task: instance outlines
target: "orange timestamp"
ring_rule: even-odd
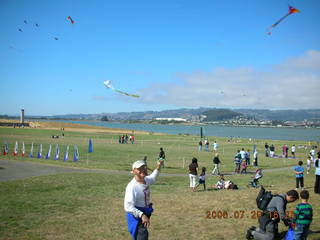
[[[210,211],[206,211],[206,215],[205,218],[208,219],[241,219],[246,218],[257,219],[263,215],[263,212],[258,210],[249,211],[241,210],[230,211],[224,210],[212,210]],[[268,214],[270,219],[279,219],[280,217],[279,213],[277,211],[273,212],[268,212],[264,214]],[[294,216],[294,212],[292,211],[286,211],[286,214],[285,218],[293,218]]]

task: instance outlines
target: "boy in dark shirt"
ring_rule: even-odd
[[[312,207],[308,202],[309,197],[309,193],[306,189],[300,192],[301,203],[297,205],[295,211],[294,210],[295,217],[294,221],[296,225],[294,230],[295,236],[295,240],[303,240],[307,239],[307,237],[310,225],[312,221],[313,213]]]

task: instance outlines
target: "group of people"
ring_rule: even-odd
[[[134,135],[130,135],[128,136],[127,134],[123,135],[125,134],[121,135],[120,135],[118,140],[119,144],[127,144],[128,142],[128,141],[132,143],[133,145],[135,141],[135,139]]]
[[[301,202],[297,205],[293,214],[289,214],[286,210],[287,203],[292,203],[299,199],[299,193],[295,190],[291,190],[283,194],[273,195],[258,220],[259,224],[259,229],[254,226],[251,227],[247,230],[246,239],[271,240],[279,238],[278,225],[281,220],[287,226],[291,228],[294,232],[294,237],[289,239],[300,240],[307,239],[308,232],[312,221],[313,215],[313,211],[312,206],[308,202],[309,196],[309,192],[306,190],[301,190],[300,195]]]
[[[208,152],[210,151],[210,144],[208,139],[203,140],[205,141],[200,140],[198,144],[198,150],[201,151],[202,151],[204,145],[205,147],[205,151]],[[212,145],[213,151],[216,152],[218,151],[218,144],[215,140],[214,143]]]
[[[245,174],[247,173],[247,169],[250,164],[250,151],[248,148],[246,152],[244,148],[240,149],[242,150],[237,150],[237,153],[236,153],[234,158],[235,168],[234,172],[240,174]],[[256,167],[258,167],[258,152],[255,148],[253,156],[253,161],[252,165]]]
[[[203,166],[200,174],[198,179],[198,169],[199,167],[197,158],[193,157],[192,160],[191,164],[189,166],[189,173],[190,187],[192,191],[196,191],[199,186],[203,184],[204,191],[206,191],[206,168],[204,167]],[[219,154],[215,152],[215,155],[213,159],[214,169],[213,167],[212,175],[219,175],[219,179],[217,183],[213,185],[213,189],[219,190],[222,189],[238,189],[237,185],[232,182],[233,181],[225,180],[224,174],[220,174],[219,166],[221,162],[219,158]]]
[[[277,195],[273,195],[265,210],[259,218],[259,228],[254,227],[250,227],[247,232],[246,239],[274,239],[278,234],[278,225],[281,219],[286,225],[294,229],[295,239],[306,239],[313,215],[312,211],[312,207],[308,202],[309,196],[309,192],[304,190],[303,175],[304,170],[302,161],[299,161],[297,166],[293,169],[297,179],[296,184],[297,190],[291,190],[286,193]],[[126,188],[124,203],[124,208],[127,215],[128,230],[134,239],[148,239],[148,228],[150,224],[150,220],[153,210],[152,204],[150,198],[150,185],[155,183],[165,159],[165,154],[163,148],[160,148],[159,158],[155,169],[149,176],[146,160],[139,160],[133,163],[132,168],[133,178],[129,183]],[[194,191],[202,184],[206,191],[206,169],[204,166],[197,182],[198,170],[198,160],[194,157],[189,167],[190,188]],[[215,189],[237,189],[237,185],[230,181],[226,180],[223,174],[220,174],[219,167],[220,161],[218,152],[213,158],[214,168],[211,174],[219,174],[219,180],[214,186]],[[315,193],[320,194],[320,154],[318,151],[318,157],[314,162],[316,178],[314,189]],[[296,206],[293,219],[288,218],[286,210],[286,205],[299,199],[299,194],[297,191],[300,185],[301,189],[300,196],[301,203]],[[261,177],[263,176],[261,168],[258,168],[252,182],[256,185]],[[247,164],[246,154],[240,153],[243,149],[238,151]]]

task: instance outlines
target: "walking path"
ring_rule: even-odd
[[[13,160],[0,160],[0,181],[9,181],[13,180],[24,179],[36,176],[63,173],[69,172],[86,173],[101,173],[108,174],[127,175],[131,175],[131,173],[127,171],[108,170],[102,169],[88,169],[71,167],[67,167],[52,165],[42,164],[38,163],[24,162]],[[293,167],[283,167],[281,168],[265,169],[264,172],[275,172],[290,169]],[[178,173],[162,173],[161,176],[171,176],[186,177],[188,174]],[[223,174],[227,175],[231,175],[235,173],[229,172]]]

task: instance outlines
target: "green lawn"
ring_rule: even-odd
[[[126,175],[109,175],[97,173],[67,173],[35,177],[23,180],[0,182],[0,239],[130,239],[126,226],[123,207],[123,201],[125,188],[132,176]],[[189,181],[187,174],[183,177],[170,177],[160,176],[157,183],[151,189],[155,212],[151,219],[150,239],[244,239],[246,229],[252,225],[257,225],[255,200],[258,189],[247,189],[246,185],[250,179],[250,175],[234,175],[225,177],[234,181],[240,188],[239,190],[209,191],[202,191],[202,187],[195,193],[191,192],[188,186]],[[203,152],[199,153],[197,149],[198,138],[193,136],[159,135],[136,135],[136,144],[121,145],[117,143],[118,135],[95,133],[91,134],[87,133],[66,132],[66,137],[62,139],[52,139],[51,135],[56,133],[51,130],[27,129],[12,129],[0,128],[0,134],[1,142],[9,141],[11,151],[15,141],[25,142],[28,154],[32,140],[36,146],[41,142],[44,147],[44,156],[49,144],[60,144],[62,152],[67,145],[78,145],[80,152],[80,161],[76,163],[50,160],[25,158],[9,156],[1,156],[1,159],[6,159],[54,164],[65,166],[72,166],[129,171],[131,165],[134,160],[140,159],[146,154],[149,158],[149,167],[154,167],[160,146],[166,151],[168,167],[162,172],[175,173],[186,173],[187,165],[193,156],[198,156],[200,167],[205,166],[212,171],[212,153]],[[281,193],[294,188],[295,181],[292,169],[274,172],[266,172],[261,182],[275,193]],[[212,142],[216,139],[220,145],[219,150],[223,162],[222,171],[233,171],[233,156],[236,150],[242,147],[252,149],[252,144],[245,140],[239,143],[227,143],[225,139],[220,138],[208,138]],[[320,232],[319,195],[313,194],[314,174],[305,175],[305,184],[311,195],[310,201],[314,209],[314,219],[310,229],[315,232]],[[267,159],[263,156],[264,146],[264,141],[260,140],[257,144],[260,155],[259,161],[264,168],[275,168],[294,165],[298,160]],[[220,218],[210,219],[206,218],[207,214],[213,211],[227,211],[228,218]],[[87,156],[88,138],[93,138],[94,146],[94,152]],[[217,177],[208,176],[207,183],[208,188],[217,181]],[[298,149],[298,157],[304,160],[306,155],[306,150]],[[275,144],[278,149],[283,145],[284,141],[267,141]],[[312,233],[308,239],[320,239],[320,233]],[[243,218],[239,219],[234,218],[236,211],[243,213]],[[288,211],[293,210],[297,203],[288,204]],[[293,142],[297,145],[307,144],[303,142]],[[284,231],[285,227],[281,224],[280,231]],[[183,158],[186,162],[183,169]],[[285,142],[291,146],[292,142]]]
[[[135,160],[142,159],[145,155],[148,156],[149,163],[156,161],[159,152],[159,148],[163,147],[166,153],[166,164],[168,167],[164,171],[170,173],[185,173],[188,165],[191,161],[192,157],[197,157],[200,165],[212,169],[212,164],[213,152],[198,152],[198,146],[199,138],[194,136],[168,135],[136,135],[136,144],[118,144],[118,135],[101,133],[88,133],[66,132],[65,138],[53,139],[50,137],[55,134],[59,134],[59,131],[55,130],[27,129],[16,129],[0,128],[0,134],[1,142],[8,141],[10,147],[11,155],[3,157],[6,159],[12,159],[12,152],[14,147],[15,141],[19,142],[20,149],[23,140],[25,144],[27,157],[23,158],[20,155],[13,159],[25,161],[40,162],[69,166],[118,170],[130,170],[131,163]],[[255,142],[250,142],[246,139],[242,139],[241,142],[234,142],[230,143],[225,140],[227,139],[210,137],[209,140],[212,144],[215,139],[219,144],[219,152],[222,163],[222,170],[228,172],[233,171],[234,167],[233,159],[237,150],[243,148],[250,149],[252,155],[253,144],[256,144],[259,154],[259,165],[263,168],[275,168],[285,166],[291,166],[296,164],[297,160],[288,159],[268,158],[264,157],[264,140],[260,140]],[[43,155],[45,156],[50,144],[52,144],[51,160],[39,159],[35,158],[31,159],[28,157],[30,150],[31,142],[34,142],[34,156],[37,157],[38,146],[41,142],[43,146]],[[70,145],[69,159],[73,159],[73,147],[75,144],[79,147],[80,161],[76,163],[62,161],[64,152],[67,145]],[[306,145],[306,142],[290,141],[268,141],[269,144],[273,143],[276,147],[276,153],[280,155],[281,146],[286,143],[290,148],[292,144],[301,145]],[[305,161],[309,149],[298,149],[296,154],[298,158]],[[60,144],[60,161],[54,161],[53,157],[56,144]],[[89,137],[93,139],[94,153],[87,154]]]

